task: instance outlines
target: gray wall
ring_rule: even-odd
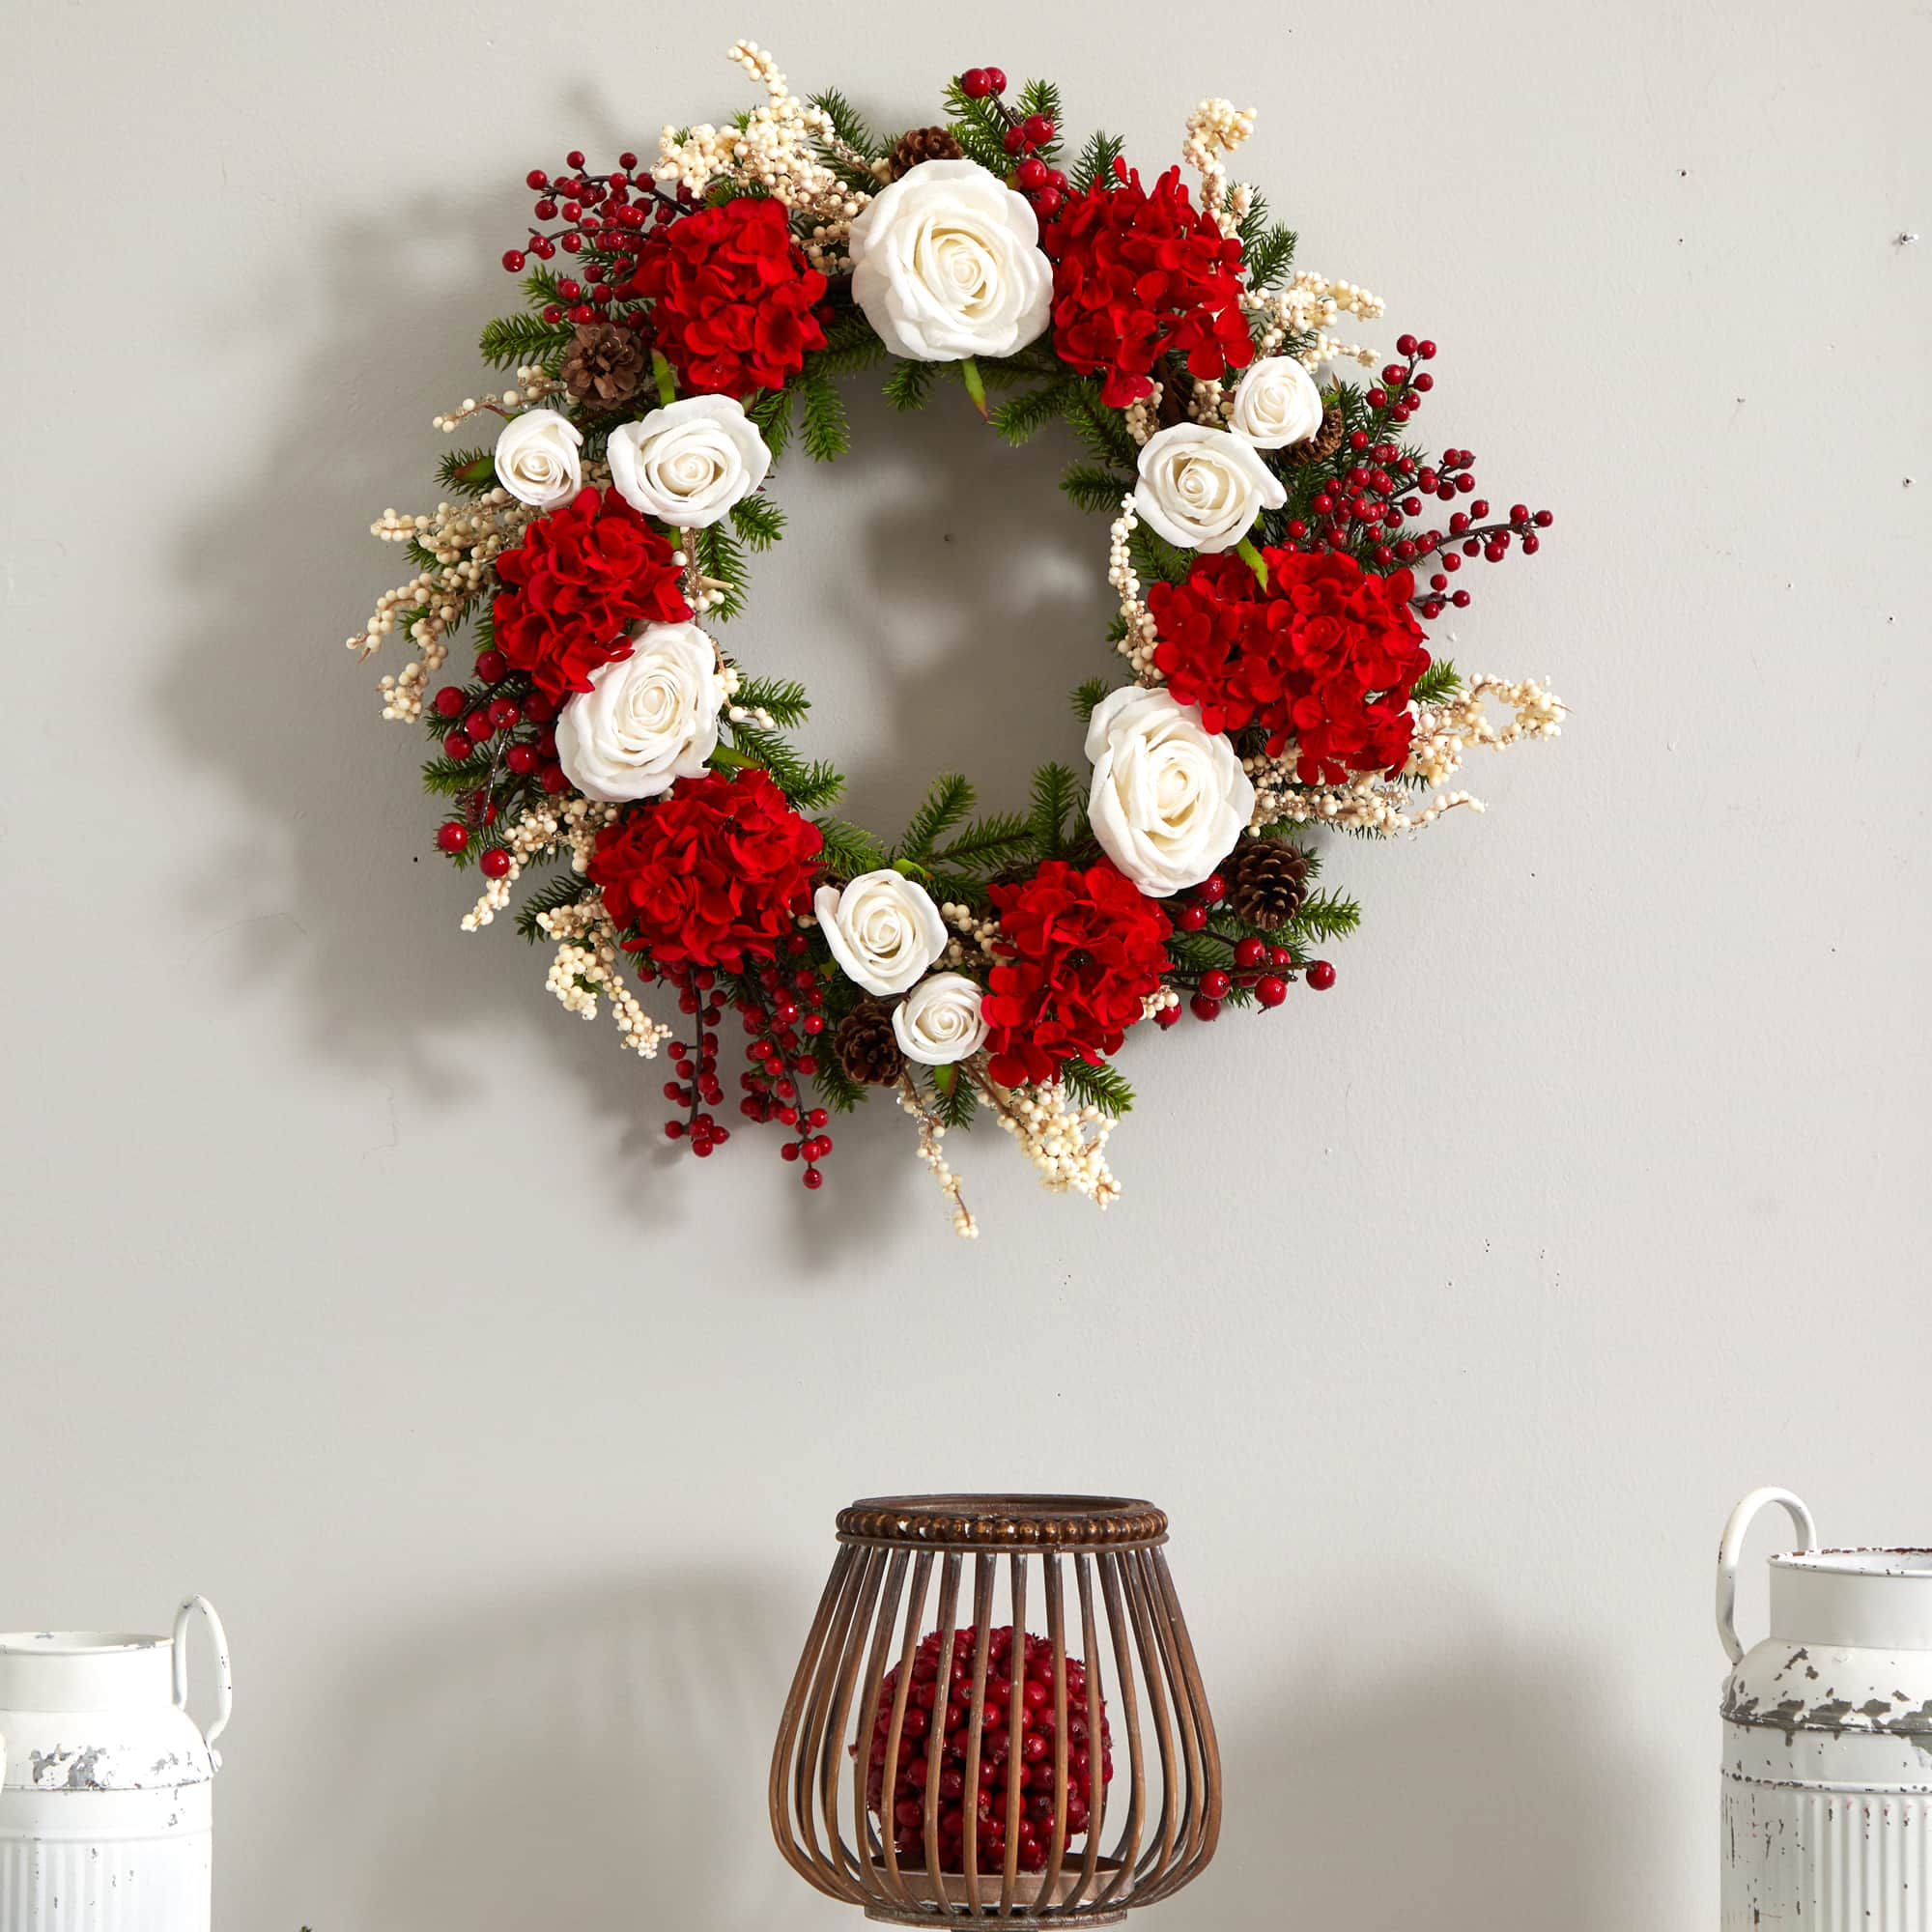
[[[1694,1927],[1711,1921],[1718,1677],[1708,1562],[1724,1509],[1751,1482],[1797,1484],[1838,1540],[1929,1537],[1923,984],[1927,242],[1921,84],[1932,43],[1924,7],[1378,8],[824,10],[744,3],[704,24],[641,7],[30,5],[10,48],[7,209],[5,969],[7,1288],[0,1337],[0,1623],[154,1625],[191,1588],[228,1614],[241,1684],[220,1798],[219,1922],[231,1932],[654,1923],[704,1932],[840,1922],[780,1865],[764,1835],[764,1752],[843,1500],[887,1486],[1119,1487],[1164,1502],[1230,1761],[1224,1853],[1166,1925]],[[1543,556],[1475,577],[1453,650],[1468,667],[1550,675],[1577,708],[1565,738],[1474,769],[1491,810],[1392,849],[1340,846],[1331,871],[1369,910],[1331,995],[1131,1048],[1142,1106],[1115,1142],[1128,1198],[1108,1215],[1044,1196],[998,1136],[960,1150],[983,1240],[955,1243],[895,1115],[842,1125],[820,1200],[748,1135],[703,1170],[666,1157],[654,1068],[557,1011],[513,933],[459,934],[467,892],[431,859],[412,734],[375,720],[371,676],[341,649],[395,558],[362,534],[382,507],[433,502],[431,414],[485,384],[465,346],[507,296],[524,170],[750,99],[722,47],[743,30],[887,120],[923,114],[943,74],[980,60],[1064,78],[1076,129],[1105,119],[1155,171],[1205,93],[1263,109],[1246,166],[1301,228],[1303,262],[1370,285],[1442,349],[1430,440],[1474,446],[1488,496],[1558,508]],[[735,643],[816,689],[812,747],[847,761],[854,810],[884,826],[951,760],[1001,796],[1037,757],[1077,750],[1065,691],[1105,664],[1104,529],[1059,503],[1050,450],[1006,452],[952,406],[907,423],[862,404],[863,452],[832,473],[781,480],[793,524]]]

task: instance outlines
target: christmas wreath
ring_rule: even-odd
[[[945,122],[879,140],[838,94],[797,99],[766,52],[747,42],[730,49],[765,98],[726,126],[666,129],[647,170],[634,154],[527,174],[534,217],[504,258],[529,306],[484,328],[481,354],[515,384],[436,418],[439,430],[500,418],[494,442],[445,454],[434,513],[382,516],[373,533],[405,547],[415,570],[349,643],[364,654],[400,633],[415,656],[380,683],[384,717],[425,725],[436,744],[424,782],[448,807],[434,842],[485,883],[464,929],[491,924],[526,873],[547,869],[515,913],[525,936],[554,946],[550,990],[586,1019],[607,1003],[628,1049],[670,1058],[666,1133],[702,1158],[731,1138],[722,1032],[734,1014],[748,1041],[736,1115],[774,1127],[808,1189],[821,1186],[831,1119],[878,1088],[894,1093],[963,1234],[975,1233],[942,1142],[988,1111],[1057,1189],[1114,1199],[1105,1141],[1133,1095],[1112,1059],[1142,1021],[1163,1029],[1335,983],[1321,949],[1357,925],[1357,902],[1318,885],[1320,828],[1393,837],[1476,801],[1444,785],[1469,747],[1556,735],[1564,707],[1537,682],[1464,677],[1430,647],[1423,624],[1468,604],[1463,563],[1536,552],[1548,510],[1491,511],[1463,447],[1430,456],[1407,433],[1433,388],[1434,343],[1401,334],[1389,359],[1332,331],[1383,311],[1363,288],[1293,268],[1294,238],[1225,166],[1252,121],[1218,99],[1190,115],[1179,166],[1146,182],[1108,134],[1066,151],[1057,88],[975,68],[950,82]],[[1046,765],[1024,810],[980,814],[964,777],[943,776],[894,841],[831,815],[840,776],[794,748],[808,703],[799,682],[744,665],[721,635],[748,608],[748,562],[784,528],[767,480],[792,443],[827,462],[848,445],[838,382],[878,363],[899,409],[956,394],[1014,444],[1059,423],[1082,445],[1061,485],[1077,504],[1108,517],[1116,671],[1075,691],[1088,771]],[[679,1024],[645,1011],[649,986],[675,1000]],[[446,668],[464,626],[475,643],[459,675]]]

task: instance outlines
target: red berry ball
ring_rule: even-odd
[[[546,171],[540,170],[530,170],[526,177],[526,185],[532,190],[541,190],[547,186],[549,179]]]
[[[802,1177],[803,1183],[808,1189],[815,1190],[823,1186],[823,1174],[814,1166],[808,1165]]]
[[[440,826],[436,836],[436,842],[440,850],[449,854],[461,853],[469,841],[468,828],[460,822],[451,821]]]
[[[1030,148],[1037,149],[1051,144],[1057,131],[1053,121],[1043,115],[1036,114],[1027,117],[1021,126],[1026,143]]]
[[[1045,163],[1037,157],[1030,157],[1020,163],[1014,174],[1014,184],[1023,191],[1032,191],[1046,186],[1050,171]]]
[[[503,847],[493,847],[482,854],[479,863],[480,868],[486,876],[494,879],[504,877],[510,870],[512,862],[509,853]]]
[[[1024,151],[1025,141],[1023,127],[1019,123],[1008,128],[1003,136],[1003,145],[1008,155],[1016,155]]]
[[[1287,980],[1276,975],[1267,975],[1258,980],[1254,990],[1258,1001],[1264,1008],[1276,1008],[1285,1001],[1288,991]]]
[[[522,250],[511,249],[504,252],[500,260],[505,270],[513,273],[520,272],[526,267],[526,255]]]
[[[558,794],[569,788],[570,781],[559,765],[552,765],[544,768],[540,776],[541,788],[548,794]]]
[[[1335,967],[1327,960],[1318,959],[1310,963],[1306,972],[1307,982],[1313,990],[1325,991],[1334,985],[1337,976]]]
[[[1170,1029],[1179,1022],[1180,1011],[1179,1006],[1161,1008],[1154,1015],[1156,1025],[1164,1031]]]
[[[960,80],[961,89],[968,99],[983,99],[993,91],[987,71],[981,67],[966,70]]]
[[[434,704],[437,714],[445,719],[453,719],[463,710],[465,700],[464,694],[460,688],[452,686],[442,688],[436,694]]]
[[[539,763],[539,754],[533,746],[526,744],[518,744],[510,747],[505,753],[505,764],[508,770],[517,776],[526,776],[534,771]]]
[[[1217,1019],[1221,1010],[1220,1003],[1201,993],[1196,993],[1189,1002],[1190,1009],[1197,1019],[1208,1023]]]
[[[1050,185],[1038,190],[1033,197],[1033,204],[1038,215],[1050,217],[1057,213],[1063,204],[1064,197],[1061,189]]]
[[[566,165],[573,170],[578,170],[584,167],[586,157],[582,151],[573,150],[566,156]]]
[[[1225,878],[1217,872],[1209,875],[1195,889],[1199,899],[1210,905],[1218,903],[1226,896],[1227,885]]]
[[[451,761],[460,762],[469,759],[474,748],[470,738],[459,728],[447,734],[443,740],[443,752]]]
[[[1008,78],[1004,71],[997,67],[989,67],[984,71],[989,91],[995,95],[1003,95],[1008,89]]]
[[[1249,935],[1236,943],[1234,955],[1236,966],[1244,969],[1253,969],[1263,964],[1266,956],[1267,949],[1264,941]]]
[[[1201,976],[1199,986],[1200,994],[1207,999],[1217,1003],[1226,997],[1231,987],[1231,977],[1225,970],[1211,969]]]
[[[1181,931],[1197,932],[1206,927],[1208,916],[1208,907],[1197,903],[1192,903],[1181,906],[1175,917],[1175,923]]]
[[[507,661],[501,652],[492,648],[479,652],[476,662],[476,674],[485,681],[493,684],[500,681],[506,674],[509,668]]]

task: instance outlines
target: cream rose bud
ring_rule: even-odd
[[[945,950],[949,936],[936,905],[923,888],[895,870],[883,869],[856,876],[842,889],[820,887],[814,896],[814,910],[831,952],[847,977],[869,992],[882,995],[902,993],[919,980]]]
[[[497,475],[503,488],[516,499],[542,510],[566,502],[580,491],[582,433],[559,412],[536,408],[515,417],[507,423],[497,440],[494,459]]]
[[[1236,436],[1260,448],[1283,448],[1311,439],[1321,428],[1324,411],[1320,389],[1304,364],[1290,356],[1267,356],[1253,363],[1238,383],[1233,401],[1230,428]]]
[[[967,158],[924,161],[878,192],[851,224],[852,297],[892,355],[915,361],[941,361],[1011,355],[1036,339],[1048,326],[1053,270],[1038,245],[1038,221],[1027,200]]]
[[[681,527],[705,527],[717,524],[736,503],[760,487],[770,467],[770,449],[737,399],[715,394],[684,398],[612,431],[607,453],[614,486],[627,502],[642,513]]]
[[[713,641],[693,623],[653,623],[637,633],[632,655],[590,671],[591,691],[572,696],[559,713],[554,725],[557,760],[576,788],[591,799],[614,804],[662,794],[678,779],[700,775],[718,743],[718,716],[726,695]]]
[[[893,1030],[905,1058],[925,1065],[948,1065],[969,1057],[982,1045],[987,1030],[981,1011],[982,988],[963,974],[948,972],[929,976],[920,981],[893,1010]]]
[[[1286,490],[1248,442],[1224,430],[1183,422],[1158,432],[1141,447],[1134,501],[1140,517],[1162,537],[1180,548],[1213,554],[1233,549],[1244,538],[1262,509],[1280,507],[1286,500]]]
[[[1203,882],[1233,848],[1252,818],[1256,794],[1226,735],[1207,731],[1197,707],[1180,705],[1167,691],[1129,686],[1110,694],[1093,712],[1084,749],[1094,769],[1088,814],[1096,839],[1119,867],[1147,896],[1163,897]]]

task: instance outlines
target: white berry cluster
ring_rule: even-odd
[[[1028,1086],[1003,1093],[994,1088],[999,1122],[1039,1172],[1042,1183],[1049,1191],[1082,1195],[1103,1208],[1120,1196],[1121,1189],[1105,1159],[1104,1148],[1114,1122],[1093,1105],[1074,1106],[1063,1086]]]
[[[656,1057],[659,1044],[670,1036],[671,1028],[649,1017],[620,973],[624,960],[616,932],[605,915],[601,895],[592,895],[573,904],[537,915],[538,927],[559,942],[545,982],[563,1007],[586,1019],[596,1018],[600,995],[609,1001],[624,1047],[647,1059]]]
[[[897,1088],[897,1101],[901,1109],[914,1119],[918,1128],[918,1155],[951,1206],[953,1230],[962,1238],[978,1238],[979,1225],[964,1202],[959,1181],[945,1157],[941,1145],[947,1132],[946,1124],[925,1105],[912,1080],[902,1075]],[[963,1071],[954,1077],[966,1077]]]
[[[804,244],[809,261],[823,273],[836,274],[851,268],[843,247],[851,223],[870,197],[849,187],[818,156],[821,146],[837,150],[849,166],[869,171],[871,162],[841,145],[828,114],[795,97],[771,55],[754,43],[741,40],[731,46],[727,56],[765,89],[766,100],[748,114],[743,125],[664,128],[654,174],[661,185],[682,183],[700,198],[711,183],[723,177],[753,186],[813,221]]]
[[[1201,203],[1226,236],[1235,236],[1252,196],[1242,194],[1238,209],[1230,193],[1223,156],[1232,153],[1254,132],[1254,110],[1238,111],[1226,99],[1212,99],[1202,101],[1188,117],[1181,159],[1201,175]]]
[[[1132,563],[1131,537],[1140,521],[1133,495],[1123,497],[1120,513],[1109,529],[1108,581],[1119,596],[1124,634],[1116,646],[1144,685],[1161,681],[1152,662],[1157,639],[1152,616],[1140,596],[1140,582]]]

